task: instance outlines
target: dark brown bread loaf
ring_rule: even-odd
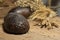
[[[33,12],[30,7],[31,6],[23,7],[17,6],[19,7],[16,7],[10,10],[9,13],[12,12],[17,13],[22,15],[26,18],[28,18]]]
[[[12,13],[14,12],[10,13],[4,18],[3,29],[5,32],[13,34],[24,34],[28,32],[30,27],[28,22],[26,18],[23,16],[16,13]]]

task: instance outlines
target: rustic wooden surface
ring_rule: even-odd
[[[32,26],[36,23],[34,22],[29,20],[30,25],[30,29],[28,33],[22,35],[18,35],[8,34],[4,32],[2,26],[1,25],[3,21],[3,19],[0,19],[0,40],[60,40],[60,26],[59,28],[55,28],[50,30],[45,29],[47,28],[42,28],[42,29],[38,26]],[[58,19],[59,19],[59,18],[58,17]]]
[[[29,20],[29,23],[30,23],[30,29],[28,33],[22,35],[13,35],[13,34],[8,34],[4,32],[2,27],[3,19],[2,17],[4,17],[10,9],[10,8],[4,8],[2,9],[2,8],[0,8],[0,40],[60,40],[60,27],[59,28],[56,28],[54,27],[54,29],[48,30],[46,28],[40,28],[40,26],[34,26],[35,23],[36,23],[30,20]],[[59,24],[60,20],[56,23]],[[60,18],[56,18],[56,19],[60,19]],[[13,7],[13,8],[15,8]],[[12,9],[12,8],[11,8]]]

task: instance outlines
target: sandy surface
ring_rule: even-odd
[[[2,27],[0,27],[0,40],[60,40],[60,26],[59,28],[55,28],[50,30],[48,30],[45,28],[41,28],[38,26],[34,26],[35,22],[29,20],[30,25],[30,29],[28,33],[22,35],[18,35],[8,34],[4,32]],[[1,18],[0,23],[2,23],[3,22]],[[58,20],[57,24],[59,22]],[[58,17],[57,19],[59,19]],[[0,26],[1,26],[1,25],[0,24]]]

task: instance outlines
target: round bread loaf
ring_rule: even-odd
[[[32,13],[33,12],[29,6],[27,7],[23,7],[17,6],[19,7],[16,7],[10,10],[9,13],[13,12],[16,13],[23,15],[25,18],[28,18]]]
[[[16,13],[9,13],[4,19],[3,28],[5,32],[13,34],[24,34],[28,32],[30,27],[28,22],[26,18],[23,16]]]

